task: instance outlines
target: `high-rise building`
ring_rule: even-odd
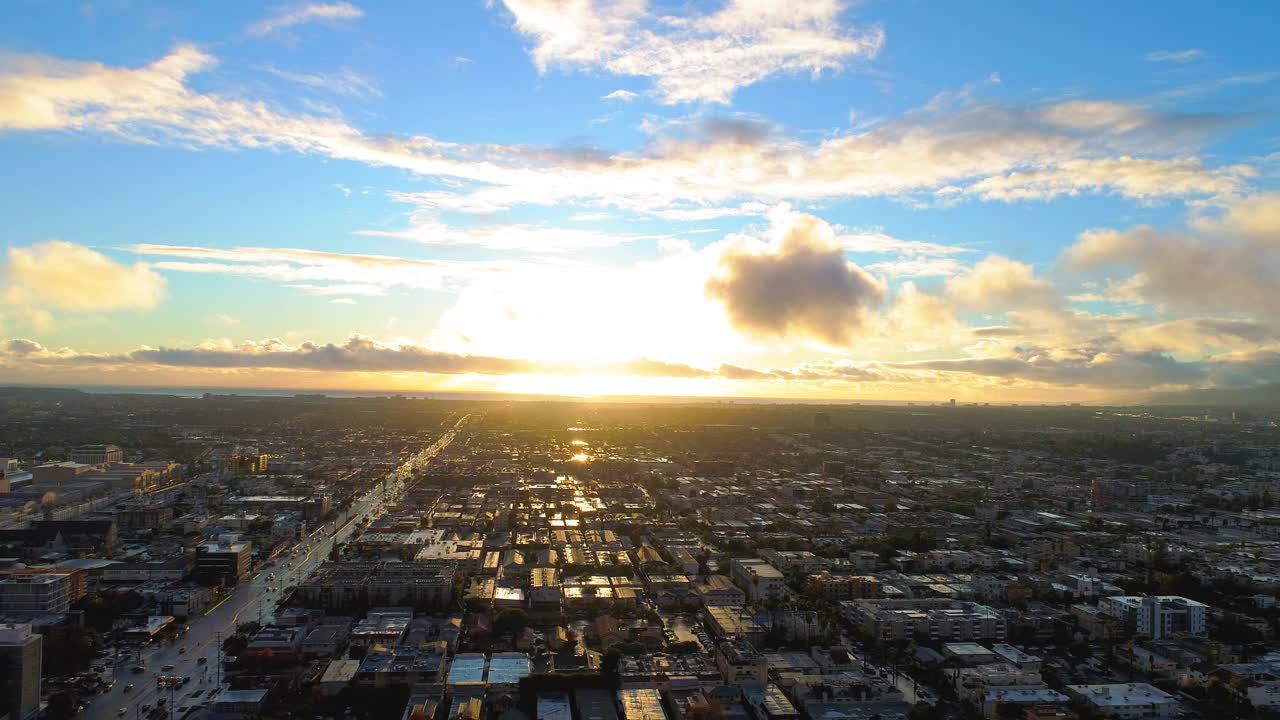
[[[2,697],[3,709],[12,720],[29,720],[38,716],[40,708],[41,687],[42,637],[32,631],[30,624],[6,624],[0,624],[0,671],[5,679]]]

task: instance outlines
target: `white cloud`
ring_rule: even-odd
[[[11,56],[0,71],[0,129],[94,131],[138,142],[204,147],[278,149],[399,168],[437,180],[451,189],[404,194],[425,207],[486,214],[519,205],[585,204],[594,208],[613,207],[682,220],[754,214],[781,200],[816,201],[868,196],[932,196],[944,201],[965,197],[1016,199],[1086,191],[1115,192],[1142,198],[1214,196],[1237,189],[1254,171],[1246,166],[1205,167],[1187,150],[1232,120],[1215,115],[1166,115],[1132,103],[1071,101],[1034,106],[1010,106],[979,102],[966,95],[941,97],[922,108],[872,128],[854,129],[813,144],[782,136],[774,129],[743,118],[711,118],[689,131],[689,122],[669,128],[637,152],[612,152],[600,149],[456,144],[421,136],[402,138],[369,135],[336,116],[288,114],[259,102],[196,92],[186,86],[190,76],[211,66],[215,59],[191,46],[179,46],[169,55],[145,67],[129,69],[36,56]]]
[[[412,220],[410,228],[399,230],[362,230],[355,233],[363,236],[401,239],[429,245],[448,246],[472,246],[495,250],[508,250],[530,252],[559,253],[589,249],[611,247],[641,240],[657,240],[669,237],[664,235],[620,235],[575,228],[506,224],[471,227],[460,227],[447,224],[422,214]]]
[[[965,271],[965,267],[960,262],[953,258],[941,258],[916,257],[871,263],[866,266],[867,270],[875,274],[898,278],[942,277],[959,275]]]
[[[49,309],[82,312],[150,309],[159,304],[166,294],[166,280],[146,263],[121,264],[96,251],[81,245],[63,241],[45,241],[25,248],[14,247],[8,248],[6,262],[0,272],[4,282],[0,299],[7,305],[32,309],[34,323],[40,324],[48,320],[48,315],[38,314]]]
[[[1037,276],[1030,265],[999,255],[989,255],[964,274],[946,280],[946,289],[949,296],[962,306],[974,309],[1007,310],[1041,310],[1057,308],[1059,301],[1056,291],[1050,282]]]
[[[1063,195],[1075,196],[1085,192],[1109,192],[1137,199],[1201,196],[1227,196],[1240,192],[1257,173],[1252,167],[1245,165],[1206,168],[1197,157],[1162,159],[1121,156],[1112,158],[1067,160],[1051,168],[1022,170],[988,177],[973,184],[966,190],[988,200],[1018,201],[1023,200],[1047,200]]]
[[[282,284],[315,295],[384,295],[393,288],[437,290],[488,275],[506,272],[517,265],[510,263],[491,263],[464,261],[418,260],[393,256],[330,252],[291,248],[238,247],[229,249],[166,245],[140,244],[127,248],[132,252],[150,257],[175,258],[156,261],[151,267],[174,272],[221,274],[262,279]]]
[[[314,89],[358,98],[381,97],[382,93],[376,85],[350,68],[341,68],[337,71],[309,73],[283,70],[274,66],[263,66],[263,70],[279,78]]]
[[[1144,56],[1147,61],[1177,63],[1181,64],[1190,62],[1201,59],[1205,56],[1205,50],[1198,48],[1192,48],[1181,50],[1165,50],[1149,52]]]
[[[616,100],[622,102],[630,102],[638,98],[638,94],[634,92],[622,89],[619,89],[611,92],[602,97],[606,100]]]
[[[1192,233],[1171,232],[1144,225],[1127,230],[1097,229],[1082,233],[1078,241],[1062,254],[1065,268],[1085,275],[1102,273],[1113,279],[1118,271],[1123,282],[1117,286],[1145,301],[1191,312],[1230,310],[1268,314],[1274,311],[1280,274],[1280,192],[1242,198],[1228,204],[1223,213],[1195,218]]]
[[[323,3],[319,2],[309,2],[281,7],[270,16],[252,24],[245,29],[248,34],[258,36],[267,36],[292,27],[315,22],[329,22],[358,19],[364,16],[363,10],[348,2]]]
[[[553,67],[580,69],[602,68],[616,75],[651,77],[658,95],[667,103],[706,101],[728,103],[735,91],[780,73],[806,72],[816,77],[825,71],[842,71],[850,60],[875,57],[885,40],[879,27],[858,31],[840,24],[844,3],[837,0],[810,0],[800,3],[780,3],[757,0],[726,0],[719,9],[708,14],[675,16],[652,13],[645,0],[502,0],[514,17],[516,29],[533,40],[532,57],[541,72]]]

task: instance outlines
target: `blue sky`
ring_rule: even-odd
[[[124,1],[79,3],[15,2],[0,8],[0,159],[5,164],[3,290],[0,296],[0,381],[124,383],[731,395],[1109,400],[1169,389],[1264,383],[1280,379],[1279,328],[1266,310],[1280,260],[1276,56],[1268,32],[1280,12],[1265,2],[1214,8],[1188,3],[993,3],[523,0],[375,5],[343,2],[173,4]]]

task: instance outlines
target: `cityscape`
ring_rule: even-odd
[[[679,720],[689,718],[880,720],[1261,717],[1280,709],[1280,507],[1279,412],[1058,406],[994,407],[943,402],[908,406],[460,401],[382,397],[97,394],[63,390],[0,389],[5,459],[0,459],[0,655],[6,664],[5,709],[11,717],[119,717]]]
[[[6,0],[0,17],[0,720],[1280,720],[1280,2],[836,0]]]

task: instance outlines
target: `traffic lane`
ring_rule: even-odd
[[[248,592],[256,588],[261,589],[270,585],[269,574],[277,570],[284,570],[285,577],[274,582],[282,589],[296,579],[310,574],[328,555],[335,543],[346,541],[373,508],[376,500],[398,495],[404,484],[399,480],[391,486],[372,490],[355,504],[359,506],[354,513],[345,513],[341,524],[321,543],[311,548],[289,568],[279,567],[280,560],[271,562],[248,582],[238,587],[231,596],[210,614],[196,618],[190,622],[191,629],[184,638],[188,648],[186,653],[179,652],[182,643],[166,646],[152,646],[142,654],[148,672],[135,675],[131,673],[119,678],[111,690],[94,699],[85,712],[85,717],[94,720],[107,720],[118,715],[120,706],[135,712],[139,706],[147,704],[154,706],[161,696],[168,698],[168,691],[161,691],[156,685],[156,677],[160,673],[182,677],[190,676],[198,687],[189,689],[190,684],[172,694],[175,699],[187,697],[216,674],[218,632],[229,636],[245,615],[258,613],[261,604],[278,602],[280,591],[265,593]],[[202,656],[209,658],[206,665],[200,666],[197,659]],[[135,685],[134,690],[127,693],[123,690],[132,681]],[[152,668],[173,665],[174,669],[167,671]],[[209,671],[210,665],[215,665],[215,671]]]

